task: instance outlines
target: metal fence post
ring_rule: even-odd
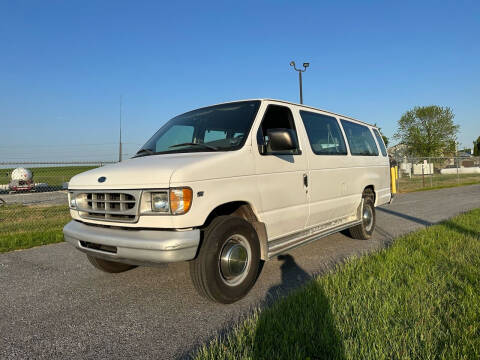
[[[425,188],[425,171],[424,166],[425,168],[425,164],[423,161],[422,166],[422,187]]]
[[[396,190],[397,194],[399,192],[399,188],[400,182],[399,178],[396,178],[395,180]]]
[[[458,184],[460,183],[459,178],[459,159],[457,156],[456,160],[457,166],[457,184]]]
[[[430,187],[433,187],[433,175],[435,172],[435,166],[433,166],[433,162],[431,158],[428,158],[428,169],[430,172]]]

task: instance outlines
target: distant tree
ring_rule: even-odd
[[[453,121],[454,115],[452,111],[449,107],[434,106],[416,107],[404,113],[398,123],[398,129],[394,136],[395,138],[399,139],[401,143],[405,144],[409,155],[425,157],[432,156],[447,156],[455,153],[455,145],[459,128]]]
[[[476,141],[473,142],[473,146],[474,156],[480,156],[480,136],[479,136]]]

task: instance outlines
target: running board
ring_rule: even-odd
[[[357,212],[356,216],[335,220],[330,223],[325,224],[305,230],[299,232],[279,239],[274,240],[268,243],[268,247],[267,258],[270,259],[285,252],[307,244],[351,227],[361,224],[362,222],[361,210],[363,209],[363,198]],[[353,222],[347,220],[354,218]]]

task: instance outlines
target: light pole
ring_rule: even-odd
[[[307,62],[303,63],[303,65],[304,69],[297,69],[294,61],[291,61],[290,64],[298,73],[299,75],[299,80],[300,98],[300,104],[303,104],[303,100],[302,81],[302,72],[305,72],[307,68],[308,66],[309,68],[309,63]]]

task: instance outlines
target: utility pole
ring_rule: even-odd
[[[121,162],[122,160],[122,105],[123,97],[121,94],[120,99],[120,103],[119,122],[119,160],[117,161]]]
[[[303,104],[303,100],[302,77],[302,72],[305,72],[308,67],[309,67],[309,63],[307,62],[303,63],[303,65],[304,69],[297,69],[294,61],[291,61],[290,64],[294,69],[294,70],[298,72],[299,76],[299,82],[300,100],[300,104]]]

